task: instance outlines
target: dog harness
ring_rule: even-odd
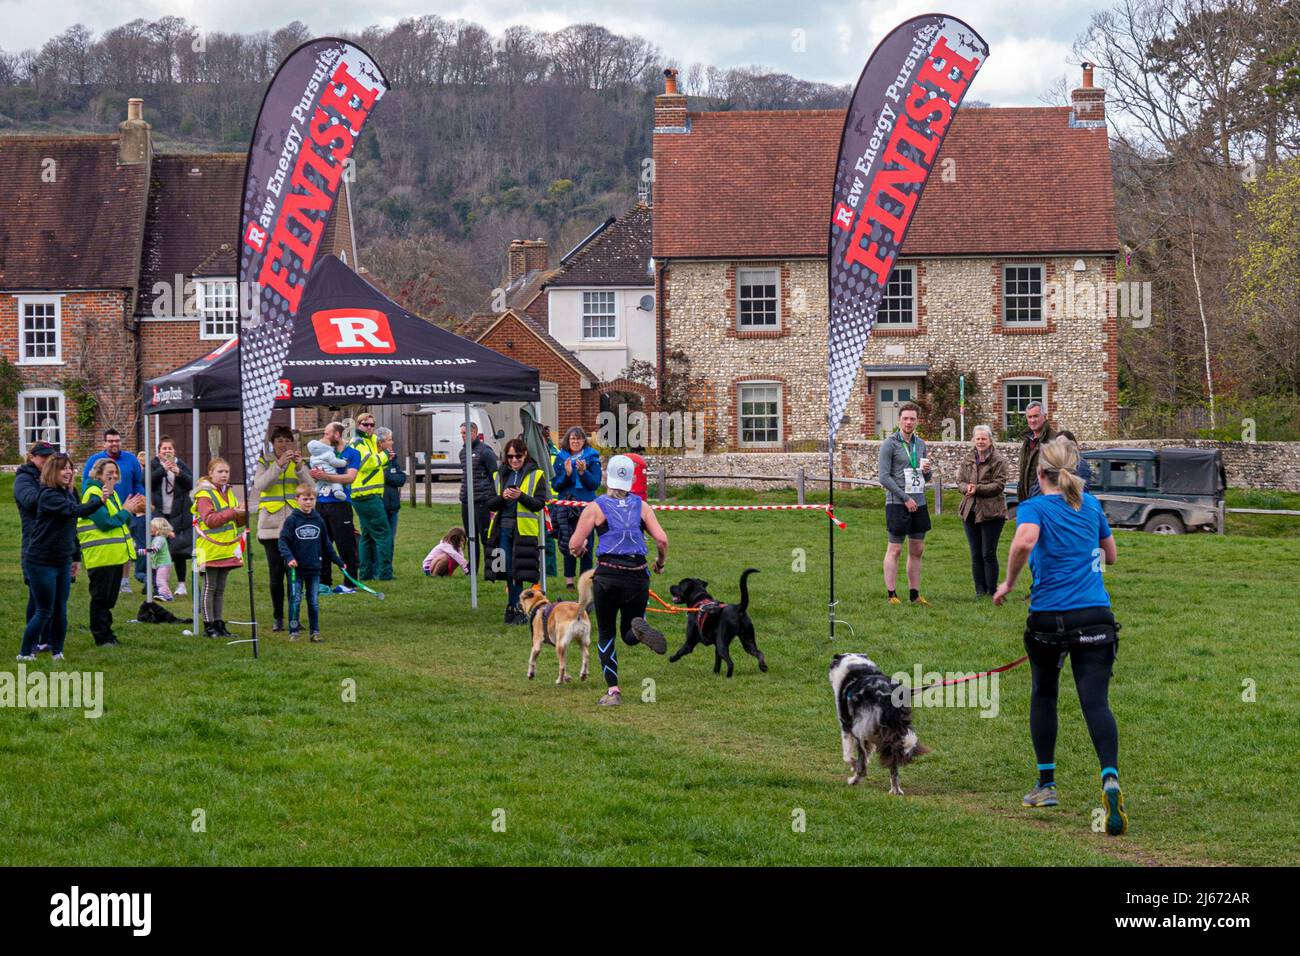
[[[696,621],[702,633],[708,623],[708,618],[712,615],[721,612],[727,605],[724,603],[713,600],[708,600],[697,605],[691,609],[696,611]]]
[[[542,605],[535,606],[529,615],[529,625],[531,630],[534,620],[540,612],[542,616],[543,626],[543,635],[549,639],[548,623],[552,612],[557,605],[549,601]]]

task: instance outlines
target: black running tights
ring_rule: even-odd
[[[1068,654],[1082,712],[1101,767],[1117,767],[1118,741],[1117,724],[1108,704],[1108,690],[1118,643],[1097,646],[1076,646],[1069,649]],[[1030,732],[1038,764],[1054,763],[1058,726],[1057,702],[1062,661],[1061,650],[1026,637],[1025,646],[1029,653],[1032,672],[1032,690],[1030,710]],[[1096,623],[1112,623],[1113,619],[1108,608],[1088,608],[1066,613],[1065,628],[1070,629]],[[1030,614],[1029,625],[1030,630],[1054,630],[1056,614],[1048,612]]]

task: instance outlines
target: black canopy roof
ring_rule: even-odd
[[[294,327],[293,339],[282,373],[276,407],[318,405],[494,402],[504,400],[535,401],[540,398],[538,371],[430,323],[406,311],[332,255],[319,260],[308,279]],[[166,375],[145,382],[144,405],[147,414],[192,410],[233,410],[241,408],[238,339],[230,340],[213,352]]]

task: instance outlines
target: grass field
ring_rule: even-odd
[[[866,650],[888,671],[976,671],[1020,657],[1024,603],[997,609],[972,597],[964,535],[951,511],[937,519],[926,556],[927,609],[885,606],[880,581],[883,523],[876,492],[836,495],[847,530],[835,533],[841,616],[855,628],[831,646],[826,635],[826,520],[814,514],[664,515],[673,550],[658,592],[682,575],[705,576],[720,599],[735,600],[739,571],[753,565],[752,613],[772,670],[765,674],[735,645],[736,677],[715,677],[709,648],[671,665],[642,647],[621,649],[625,706],[597,709],[600,680],[556,688],[554,654],[541,656],[537,681],[526,681],[527,632],[501,626],[501,587],[483,586],[480,611],[468,611],[468,583],[426,580],[418,561],[456,516],[451,508],[406,510],[400,521],[397,580],[382,603],[363,594],[322,598],[324,645],[292,644],[264,629],[260,661],[245,646],[180,636],[180,628],[119,623],[125,646],[96,650],[88,637],[85,578],[74,588],[66,669],[104,671],[105,711],[97,721],[76,711],[0,709],[0,831],[8,864],[795,864],[1091,865],[1205,863],[1300,864],[1300,828],[1284,787],[1300,775],[1300,668],[1296,661],[1300,539],[1275,519],[1234,521],[1227,537],[1123,534],[1107,582],[1125,630],[1111,694],[1121,733],[1121,769],[1133,830],[1120,840],[1091,831],[1090,810],[1098,803],[1097,768],[1069,679],[1062,682],[1059,771],[1063,806],[1047,812],[1022,811],[1018,800],[1034,779],[1027,727],[1029,674],[1024,667],[1002,675],[997,717],[959,708],[919,708],[915,726],[933,752],[903,772],[904,798],[893,797],[878,766],[855,788],[846,787],[826,666],[834,650]],[[18,525],[13,508],[0,509],[5,669],[13,672],[26,597],[17,571]],[[241,574],[230,605],[244,619],[246,587]],[[682,619],[659,617],[676,649]],[[131,618],[139,596],[118,606],[118,622]],[[653,681],[653,702],[641,701],[646,680]]]

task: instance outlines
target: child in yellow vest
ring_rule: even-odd
[[[224,594],[230,570],[242,566],[244,535],[240,529],[247,526],[247,513],[229,486],[230,466],[224,459],[215,458],[210,461],[206,480],[196,487],[192,512],[195,516],[195,559],[202,578],[202,611],[206,636],[212,638],[232,636],[225,626],[224,609]]]

